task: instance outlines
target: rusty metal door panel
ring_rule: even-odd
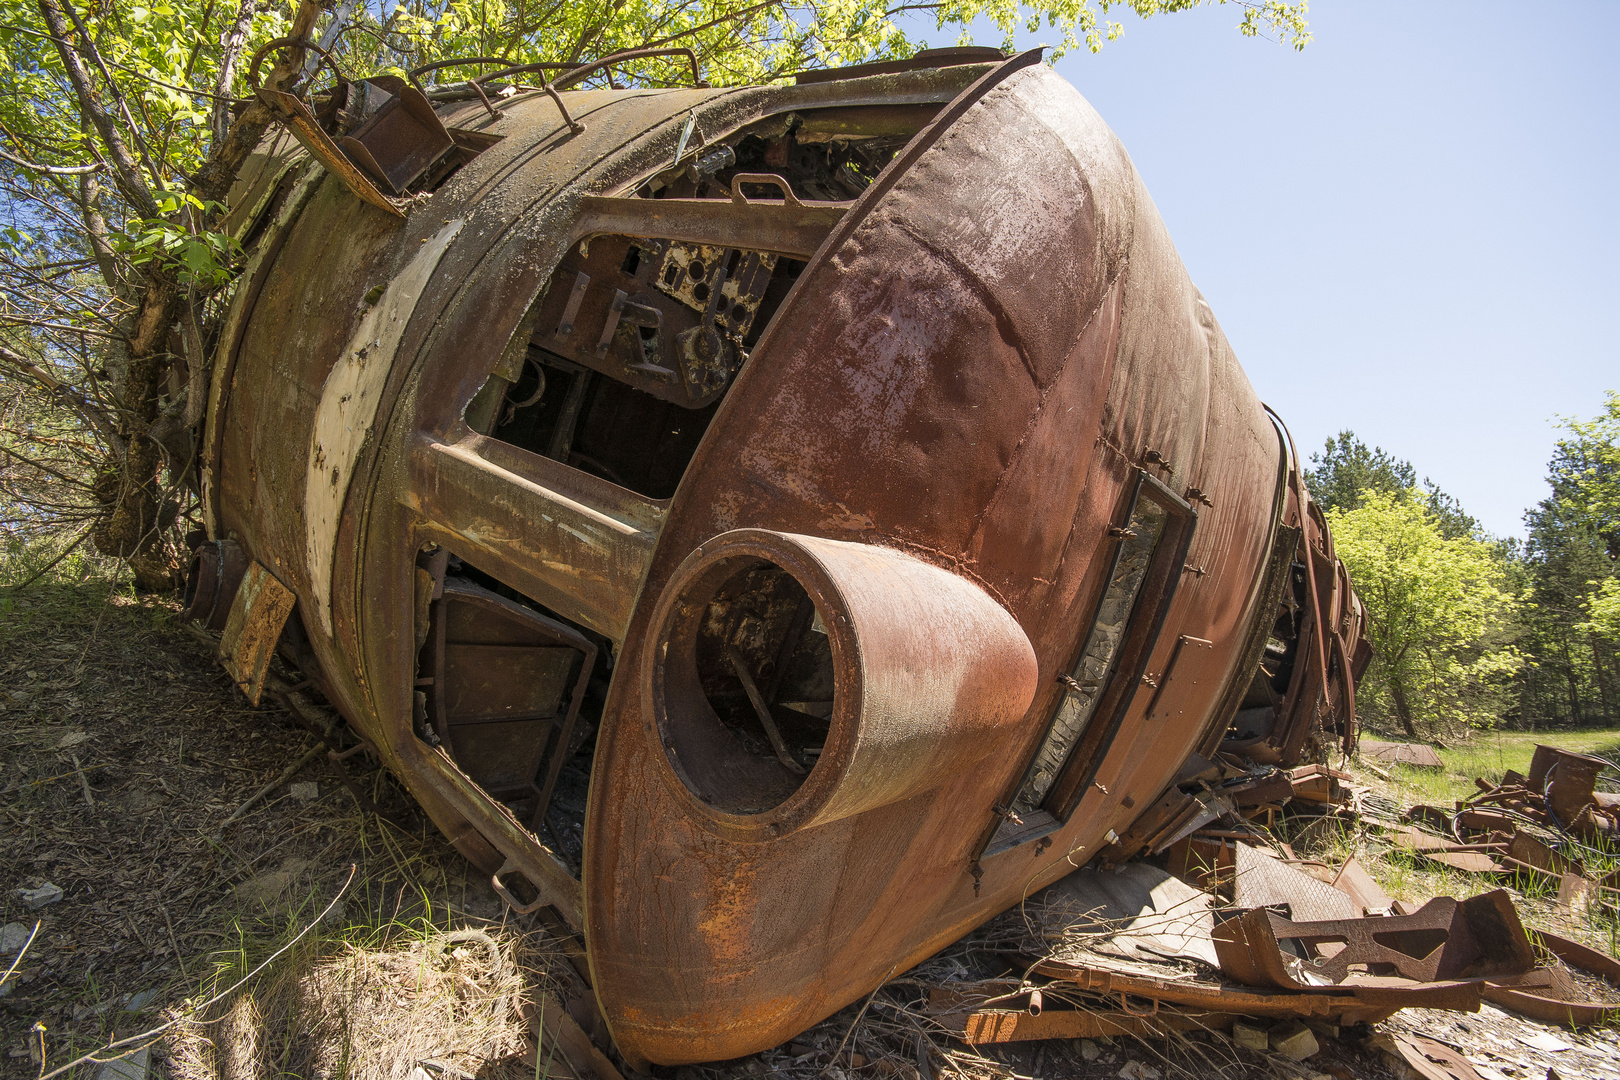
[[[577,651],[563,647],[543,648],[505,644],[488,645],[453,643],[446,646],[446,671],[459,673],[447,680],[444,690],[445,708],[461,723],[509,719],[549,718],[557,713]]]
[[[223,425],[219,483],[223,527],[240,535],[255,558],[273,567],[294,590],[307,597],[310,578],[304,556],[306,527],[302,508],[310,435],[326,376],[340,357],[363,313],[356,290],[333,284],[383,279],[391,261],[394,229],[371,210],[356,214],[353,199],[341,185],[328,179],[299,216],[257,300],[236,358],[226,411],[236,421]]]

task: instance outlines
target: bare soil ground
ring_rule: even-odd
[[[556,942],[530,917],[516,919],[425,820],[391,777],[356,756],[348,768],[399,828],[362,811],[320,755],[291,777],[285,770],[318,744],[278,706],[247,707],[202,642],[175,624],[175,606],[106,583],[40,583],[0,606],[0,922],[39,931],[0,994],[0,1076],[39,1078],[114,1039],[170,1024],[147,1041],[152,1078],[407,1077],[424,1062],[427,1076],[570,1077],[569,1068],[531,1032],[541,1009],[586,992]],[[772,1075],[808,1080],[1008,1080],[1016,1078],[1185,1077],[1371,1078],[1400,1075],[1358,1032],[1323,1038],[1324,1051],[1302,1063],[1240,1049],[1225,1035],[1015,1044],[976,1052],[945,1036],[920,1008],[919,981],[1020,973],[996,949],[1018,930],[1014,913],[787,1044],[741,1061],[655,1072],[663,1080],[733,1080]],[[1487,1007],[1478,1015],[1404,1013],[1385,1026],[1451,1041],[1497,1078],[1620,1076],[1620,1040],[1612,1029],[1579,1033],[1545,1027]],[[51,884],[62,889],[62,899],[31,911],[18,893]],[[239,989],[197,1010],[281,949],[286,949]],[[1570,1047],[1553,1051],[1524,1042],[1548,1034]],[[273,781],[270,792],[229,825],[232,814]],[[86,1062],[67,1075],[113,1076]]]

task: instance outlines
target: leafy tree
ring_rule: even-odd
[[[1403,492],[1363,491],[1356,509],[1335,508],[1327,513],[1336,548],[1368,610],[1370,636],[1376,651],[1375,661],[1357,691],[1361,710],[1372,717],[1394,717],[1409,735],[1448,722],[1488,728],[1501,717],[1510,680],[1522,664],[1522,657],[1508,641],[1513,600],[1505,590],[1508,569],[1496,545],[1468,536],[1446,537],[1438,517],[1414,488]]]
[[[1526,670],[1521,707],[1522,720],[1531,727],[1548,723],[1589,724],[1611,722],[1620,716],[1620,567],[1614,558],[1620,545],[1620,395],[1609,393],[1604,412],[1591,421],[1567,419],[1560,422],[1567,435],[1557,441],[1548,472],[1551,494],[1525,515],[1529,536],[1524,559],[1530,586],[1525,614],[1527,650],[1535,662]]]
[[[964,42],[977,19],[1009,42],[1017,31],[1053,31],[1059,53],[1082,45],[1094,51],[1122,32],[1112,15],[1128,10],[1145,17],[1228,1],[1241,11],[1240,32],[1303,47],[1310,39],[1304,0],[958,0],[891,6],[851,0],[186,0],[0,0],[0,428],[0,518],[8,528],[74,528],[100,552],[129,560],[139,586],[158,590],[174,584],[179,552],[173,540],[195,505],[192,449],[222,297],[239,268],[239,254],[216,228],[226,193],[240,166],[273,119],[248,86],[249,59],[271,38],[318,39],[331,63],[316,65],[300,44],[272,54],[263,83],[305,95],[333,64],[352,77],[410,69],[451,57],[499,57],[502,64],[583,64],[638,45],[690,47],[709,82],[720,85],[772,80],[805,68],[909,56],[921,46],[897,19],[923,20]],[[691,77],[682,57],[654,57],[618,64],[591,77],[589,85],[673,85]],[[428,76],[453,81],[479,69],[461,67]]]
[[[1557,442],[1550,478],[1559,506],[1582,526],[1601,538],[1610,559],[1620,559],[1620,393],[1608,391],[1604,412],[1588,422],[1566,417],[1560,425],[1570,434]]]
[[[1525,727],[1595,723],[1617,714],[1617,639],[1606,636],[1591,606],[1601,596],[1605,580],[1614,580],[1615,566],[1604,552],[1602,541],[1555,492],[1525,515],[1529,533],[1522,562],[1527,584],[1526,602],[1522,614],[1525,630],[1524,648],[1533,662],[1525,669],[1520,714]],[[1558,474],[1561,454],[1556,454],[1550,472]]]
[[[1620,577],[1611,577],[1601,582],[1597,590],[1588,599],[1588,620],[1579,627],[1604,639],[1610,646],[1610,657],[1614,656],[1613,646],[1620,643]]]
[[[1306,483],[1312,495],[1326,511],[1335,509],[1352,510],[1360,507],[1368,493],[1398,494],[1417,487],[1416,472],[1412,464],[1391,454],[1379,447],[1369,448],[1348,429],[1326,441],[1323,451],[1313,454],[1305,474]],[[1450,538],[1478,535],[1479,527],[1476,519],[1464,512],[1459,502],[1425,478],[1421,487],[1427,507],[1436,517],[1444,535]]]

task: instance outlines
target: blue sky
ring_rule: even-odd
[[[1125,35],[1096,55],[1074,52],[1056,65],[1113,127],[1142,174],[1194,280],[1207,297],[1259,394],[1285,418],[1305,456],[1342,428],[1407,459],[1498,535],[1523,534],[1523,511],[1543,497],[1555,415],[1592,416],[1620,385],[1620,124],[1620,3],[1320,3],[1310,9],[1315,40],[1302,53],[1237,34],[1238,9],[1217,7],[1143,21],[1127,16]]]

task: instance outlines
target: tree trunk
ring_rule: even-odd
[[[1394,702],[1397,716],[1408,736],[1416,738],[1418,734],[1415,726],[1409,701],[1405,687],[1399,678],[1391,678],[1390,683],[1391,694]]]
[[[1561,643],[1564,659],[1564,669],[1568,685],[1571,711],[1571,725],[1579,726],[1580,721],[1580,701],[1578,679],[1574,661],[1569,649],[1567,635]]]

